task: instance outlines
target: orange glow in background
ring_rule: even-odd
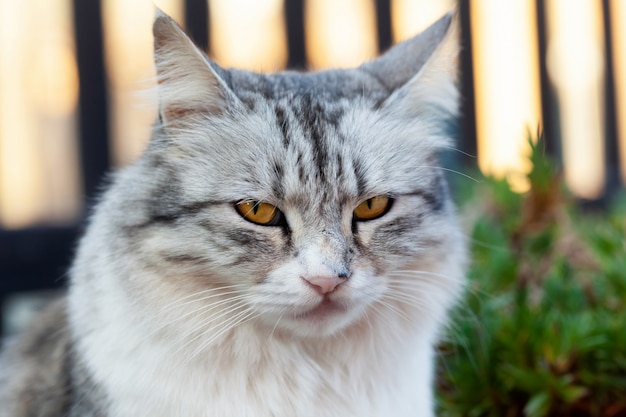
[[[530,169],[529,163],[525,157],[530,151],[527,141],[529,131],[534,133],[540,121],[540,104],[539,73],[534,2],[523,0],[479,0],[471,2],[471,14],[472,40],[474,59],[474,75],[477,135],[479,139],[478,146],[478,160],[480,169],[485,173],[501,178],[505,176],[516,191],[525,191],[528,187],[525,175]]]
[[[391,6],[392,26],[393,38],[395,42],[404,40],[421,32],[453,8],[456,2],[455,0],[440,0],[436,1],[428,0],[391,0]]]
[[[547,0],[548,32],[547,59],[548,73],[557,93],[563,142],[562,143],[565,178],[571,190],[575,195],[589,199],[599,197],[603,190],[604,180],[604,96],[603,92],[604,78],[604,42],[601,22],[602,18],[600,2],[588,0]]]
[[[284,0],[209,0],[210,16],[209,26],[211,33],[211,43],[210,48],[213,58],[223,66],[266,72],[278,71],[284,68],[287,62],[287,52],[286,25],[284,19]]]
[[[616,113],[618,140],[622,181],[626,184],[626,2],[622,0],[611,0],[610,4],[612,36],[613,42],[613,70],[615,77]]]
[[[306,46],[307,58],[311,67],[315,69],[349,67],[356,66],[376,56],[378,52],[375,9],[374,0],[305,0],[305,14]]]
[[[158,96],[155,89],[155,75],[152,52],[153,45],[152,32],[152,23],[156,6],[184,25],[182,0],[103,0],[102,7],[106,69],[108,74],[110,131],[113,164],[117,166],[126,165],[135,159],[143,150],[149,139],[152,125],[156,119]]]
[[[10,229],[20,228],[39,222],[65,223],[73,221],[81,210],[76,143],[76,109],[78,93],[78,79],[75,59],[69,0],[41,1],[40,0],[0,1],[0,226]]]

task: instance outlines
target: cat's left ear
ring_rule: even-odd
[[[455,116],[458,111],[458,58],[460,47],[460,24],[457,10],[452,10],[420,34],[395,46],[379,58],[360,67],[376,77],[390,93],[383,106],[412,116],[426,112],[445,118]]]
[[[153,25],[154,45],[154,57],[158,82],[160,119],[165,126],[177,124],[189,116],[202,113],[219,114],[229,106],[236,105],[240,101],[212,66],[204,53],[194,45],[190,39],[172,18],[157,9]]]

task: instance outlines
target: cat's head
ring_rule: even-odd
[[[111,198],[119,228],[126,233],[128,249],[121,251],[150,274],[150,283],[133,281],[132,286],[156,308],[175,306],[178,316],[189,308],[188,320],[206,320],[208,330],[222,320],[234,325],[247,320],[304,336],[330,335],[372,316],[416,315],[439,323],[460,289],[464,257],[463,244],[438,158],[440,149],[451,146],[450,125],[456,119],[457,103],[456,77],[457,33],[454,15],[447,15],[420,36],[394,47],[386,54],[355,69],[298,74],[289,72],[267,75],[220,68],[197,49],[172,19],[159,13],[154,24],[156,67],[159,81],[160,117],[147,152],[138,162],[119,176]]]

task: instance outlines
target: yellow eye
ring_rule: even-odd
[[[235,208],[243,218],[255,224],[271,226],[278,225],[282,217],[282,213],[274,206],[270,204],[257,201],[249,201],[237,204],[236,204]]]
[[[378,196],[369,199],[361,203],[354,211],[354,216],[357,221],[363,221],[372,220],[380,217],[387,213],[391,206],[393,200],[389,197],[385,196]]]

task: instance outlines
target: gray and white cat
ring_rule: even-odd
[[[147,151],[137,162],[117,174],[97,205],[72,267],[69,295],[50,308],[27,332],[9,344],[0,369],[0,417],[350,417],[433,416],[433,346],[463,285],[465,246],[437,154],[450,145],[449,126],[457,111],[456,66],[458,28],[453,14],[447,15],[419,36],[398,45],[381,57],[354,69],[300,74],[289,72],[266,75],[220,68],[206,57],[170,18],[158,12],[154,25],[156,67],[159,81],[160,116]]]

